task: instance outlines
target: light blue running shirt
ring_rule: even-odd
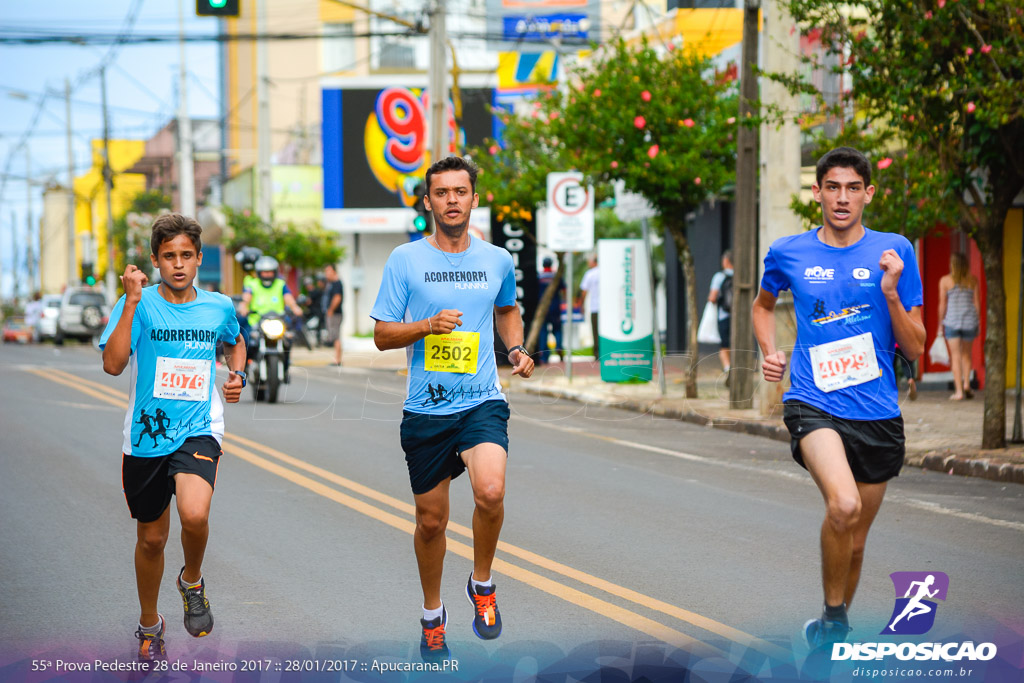
[[[879,420],[897,417],[900,413],[893,364],[895,341],[888,306],[881,288],[882,272],[878,265],[882,252],[894,249],[905,265],[896,289],[906,311],[923,303],[922,285],[916,256],[910,242],[901,235],[865,229],[865,235],[857,242],[845,248],[829,246],[818,239],[819,228],[802,234],[780,238],[772,244],[764,260],[765,271],[760,286],[774,296],[786,288],[793,291],[797,324],[796,346],[791,357],[791,386],[782,399],[803,401],[837,417],[856,420]],[[865,334],[870,332],[880,375],[869,381],[824,392],[816,383],[810,348]]]
[[[508,307],[516,304],[516,286],[513,260],[509,252],[477,238],[471,238],[470,246],[465,252],[450,254],[441,251],[425,239],[401,245],[392,252],[386,263],[380,290],[370,315],[375,320],[386,322],[412,322],[432,317],[446,308],[462,311],[462,325],[455,328],[453,336],[431,335],[407,347],[408,377],[405,410],[418,413],[449,414],[472,408],[488,400],[506,400],[501,391],[494,354],[493,307]]]
[[[223,405],[215,385],[216,346],[220,342],[234,343],[240,331],[231,299],[221,294],[196,289],[196,298],[190,302],[175,305],[165,300],[156,285],[144,288],[133,318],[129,375],[131,390],[124,425],[123,454],[139,457],[165,456],[176,451],[188,437],[211,435],[220,443],[224,434]],[[103,349],[122,315],[126,299],[124,294],[115,305],[100,341]]]

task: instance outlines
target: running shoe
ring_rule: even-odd
[[[209,634],[212,630],[214,621],[209,602],[205,595],[205,580],[201,579],[199,585],[185,586],[180,579],[185,568],[183,567],[176,581],[177,586],[183,600],[184,610],[184,625],[187,632],[194,637],[201,637]]]
[[[422,633],[420,648],[421,656],[425,662],[438,662],[450,659],[450,651],[446,643],[445,631],[447,620],[447,613],[442,604],[442,615],[432,620],[421,619]]]
[[[848,624],[838,621],[831,621],[821,618],[806,621],[803,630],[804,638],[808,646],[813,649],[825,645],[845,641],[847,635],[851,629]]]
[[[159,615],[159,627],[154,634],[145,632],[141,626],[137,630],[135,636],[139,641],[139,645],[137,657],[139,662],[150,662],[167,659],[163,637],[165,626],[165,622],[162,615]]]
[[[496,639],[502,631],[502,623],[499,611],[496,604],[495,586],[474,588],[471,573],[466,588],[467,596],[474,608],[475,613],[472,625],[474,633],[481,639]]]

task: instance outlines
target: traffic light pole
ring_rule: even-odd
[[[71,104],[71,92],[69,79],[65,78],[66,139],[68,176],[67,237],[67,247],[68,251],[67,260],[67,285],[77,284],[79,277],[78,261],[76,254],[75,211],[76,207],[74,185],[74,165],[72,133]]]

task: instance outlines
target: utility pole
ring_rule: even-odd
[[[16,305],[18,301],[20,292],[20,270],[19,255],[18,238],[17,234],[18,230],[18,224],[15,211],[12,209],[11,213],[12,227],[12,243],[13,263],[12,272],[14,281],[13,292],[13,297]]]
[[[758,53],[758,21],[760,0],[746,0],[744,10],[741,87],[739,107],[740,123],[737,140],[737,156],[736,206],[734,230],[734,298],[732,306],[732,362],[730,382],[730,403],[732,407],[743,409],[753,408],[753,391],[757,354],[755,348],[751,312],[757,285],[757,193],[758,129],[747,124],[757,113],[755,106],[758,95],[758,85],[755,75]]]
[[[261,219],[269,224],[271,219],[272,203],[271,164],[271,139],[269,93],[269,70],[268,48],[266,39],[267,29],[267,5],[270,0],[256,0],[257,10],[257,28],[258,34],[257,49],[258,147],[257,178],[257,214]]]
[[[75,212],[76,206],[74,187],[74,164],[72,140],[71,91],[69,79],[65,78],[66,139],[68,172],[67,243],[68,254],[67,259],[67,282],[69,286],[77,284],[79,278],[78,261],[76,255]]]
[[[113,234],[114,228],[114,221],[112,213],[112,207],[113,171],[110,163],[109,140],[109,118],[107,104],[106,75],[106,66],[102,66],[100,71],[101,83],[101,99],[103,118],[103,152],[104,162],[103,173],[105,184],[107,223],[107,231],[106,235],[108,260],[105,281],[105,287],[108,304],[112,306],[116,302],[115,253]]]
[[[761,89],[762,102],[790,113],[782,124],[766,123],[761,125],[760,200],[758,244],[762,253],[777,239],[800,231],[801,220],[789,206],[790,198],[801,191],[800,129],[793,119],[800,108],[799,98],[789,93],[785,86],[770,79],[764,79]],[[794,18],[785,11],[783,0],[766,0],[763,4],[763,70],[795,76],[800,73],[800,32]],[[775,307],[775,344],[777,349],[789,352],[795,342],[796,331],[792,297],[789,292],[781,292]],[[772,415],[781,405],[787,382],[762,382],[759,389],[760,414]]]
[[[430,46],[429,96],[430,100],[430,146],[432,163],[446,156],[448,148],[446,142],[447,118],[446,113],[448,94],[446,71],[446,54],[445,47],[447,40],[445,24],[445,0],[435,0],[431,15],[429,32]]]
[[[193,152],[192,128],[187,106],[187,78],[184,23],[184,13],[181,4],[183,0],[178,0],[179,48],[179,99],[178,122],[179,164],[178,174],[179,198],[179,210],[183,215],[195,218],[196,214],[196,205]]]
[[[30,146],[26,143],[25,149],[26,161],[26,207],[27,241],[26,255],[28,280],[29,285],[27,294],[30,299],[36,290],[34,235],[32,215],[31,170]]]

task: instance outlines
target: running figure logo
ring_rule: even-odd
[[[428,383],[428,389],[429,397],[425,399],[421,405],[426,405],[431,402],[435,406],[442,402],[452,403],[451,392],[442,385],[437,385],[435,389],[434,385]]]
[[[144,409],[140,413],[140,417],[135,424],[142,424],[144,428],[140,434],[139,439],[134,445],[138,447],[145,436],[148,435],[153,439],[153,448],[158,445],[157,436],[162,436],[165,440],[172,441],[166,432],[166,427],[170,424],[170,420],[162,409],[157,409],[155,416],[148,415]],[[154,431],[154,424],[157,429]]]
[[[949,576],[942,572],[894,572],[890,576],[894,584],[896,595],[895,605],[888,624],[880,634],[920,635],[930,630],[934,623],[937,605],[932,599],[945,600],[949,584]]]

